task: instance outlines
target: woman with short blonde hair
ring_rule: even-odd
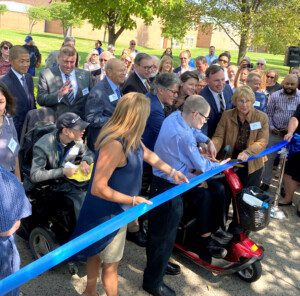
[[[250,156],[258,154],[267,147],[269,136],[269,130],[268,117],[265,113],[254,108],[255,96],[252,90],[249,86],[242,86],[237,88],[232,98],[232,101],[236,108],[224,111],[218,124],[214,135],[212,139],[217,151],[221,151],[225,146],[229,145],[232,149],[232,158],[236,158],[245,161],[247,161]],[[242,168],[238,168],[237,174],[238,174],[244,187],[253,186],[259,186],[261,180],[264,164],[266,157],[261,157],[244,163]]]
[[[140,93],[131,92],[126,94],[120,99],[112,116],[102,129],[96,141],[95,147],[98,151],[95,158],[95,164],[87,194],[79,216],[74,236],[77,236],[108,220],[132,207],[141,203],[152,204],[148,200],[138,195],[141,189],[143,166],[144,161],[168,174],[178,183],[187,182],[186,177],[161,160],[158,156],[143,145],[141,139],[150,111],[150,102],[148,98]],[[100,266],[102,268],[102,282],[106,295],[118,295],[118,265],[123,256],[126,234],[126,225],[109,235],[77,254],[78,259],[87,261],[87,284],[83,295],[89,296],[98,295],[96,289]]]

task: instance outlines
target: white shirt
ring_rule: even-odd
[[[213,95],[216,104],[219,112],[220,112],[220,102],[219,93],[215,92],[209,88],[209,89]],[[224,99],[223,92],[221,92],[223,103],[226,109],[226,103]]]
[[[19,80],[22,86],[24,86],[23,83],[22,79],[23,75],[19,73],[12,68],[11,69],[16,76]]]
[[[78,90],[78,85],[75,73],[75,70],[71,70],[73,71],[69,74],[69,78],[71,82],[74,95],[75,98]],[[62,72],[60,68],[58,69],[60,70],[63,83],[63,85],[66,81],[66,78],[65,73]]]

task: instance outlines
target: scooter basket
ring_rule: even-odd
[[[246,230],[253,231],[258,231],[264,228],[269,224],[270,218],[270,203],[272,199],[271,197],[259,188],[254,186],[249,187],[244,189],[238,199],[238,206],[240,221],[241,226]],[[243,194],[246,193],[251,195],[255,194],[255,197],[265,202],[269,206],[254,206],[250,205],[243,200]]]

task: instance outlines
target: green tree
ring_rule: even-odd
[[[1,26],[1,17],[7,10],[7,6],[4,4],[0,4],[0,28]]]
[[[27,11],[28,16],[30,21],[30,31],[29,33],[31,36],[34,25],[36,25],[38,21],[49,20],[50,18],[50,12],[48,8],[48,7],[41,6],[37,6],[35,7],[30,7]]]
[[[280,1],[277,5],[270,8],[267,15],[260,16],[257,20],[254,27],[253,40],[253,45],[265,48],[267,51],[277,54],[285,52],[287,46],[300,46],[300,27],[299,22],[300,8],[300,4],[299,0],[291,0],[289,1]]]
[[[61,22],[63,29],[63,33],[64,37],[66,37],[70,31],[71,27],[77,27],[81,26],[83,21],[82,18],[80,18],[79,14],[72,10],[71,7],[70,3],[54,2],[49,6],[50,14],[50,18],[53,20],[58,20]],[[82,1],[83,5],[86,1]]]
[[[160,17],[160,22],[162,26],[162,35],[165,37],[178,40],[179,42],[183,42],[184,36],[185,38],[186,33],[189,29],[198,28],[200,21],[201,11],[195,1],[191,0],[185,0],[180,3],[176,3],[175,5],[166,6],[161,10]]]
[[[270,0],[203,0],[201,3],[202,10],[205,11],[205,16],[215,25],[223,30],[228,36],[239,48],[238,60],[245,55],[250,44],[252,30],[256,17],[269,7],[276,1]]]
[[[172,4],[179,3],[183,0],[103,0],[99,1],[89,0],[81,1],[83,0],[65,0],[72,4],[73,11],[80,12],[82,18],[87,19],[92,24],[94,28],[100,29],[102,26],[106,26],[108,31],[108,44],[114,44],[120,35],[127,29],[131,30],[136,27],[136,17],[143,19],[146,25],[150,24],[154,16],[160,16],[162,9]]]

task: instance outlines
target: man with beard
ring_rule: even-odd
[[[292,74],[288,74],[284,79],[282,83],[283,89],[275,92],[270,96],[269,101],[267,108],[267,114],[269,118],[270,132],[269,142],[269,146],[272,146],[282,141],[287,132],[288,124],[290,118],[292,117],[300,103],[300,92],[297,88],[298,82],[298,78]],[[272,177],[272,171],[274,162],[277,152],[268,155],[268,160],[265,165],[262,181],[261,190],[267,191],[270,185]]]

